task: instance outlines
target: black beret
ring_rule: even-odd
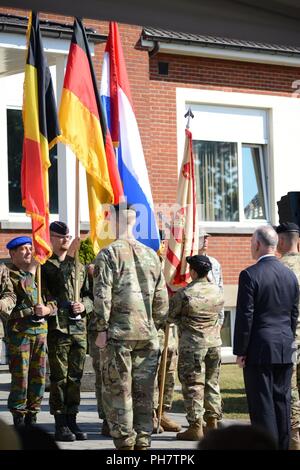
[[[57,233],[61,235],[68,235],[69,233],[69,229],[67,225],[63,222],[57,221],[53,222],[52,222],[49,227],[51,232],[53,232]]]
[[[186,260],[189,265],[190,263],[191,268],[195,270],[197,272],[203,272],[203,271],[208,273],[212,269],[212,265],[211,262],[207,256],[201,255],[193,255],[195,256],[190,256],[186,257]]]
[[[298,225],[294,223],[290,222],[285,222],[276,227],[276,229],[275,229],[278,234],[281,233],[294,232],[299,234],[300,230]]]

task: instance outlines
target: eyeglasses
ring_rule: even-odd
[[[55,235],[51,234],[50,236],[56,238],[62,239],[66,239],[68,240],[72,239],[72,236],[70,235]]]

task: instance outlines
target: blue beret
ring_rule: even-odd
[[[32,240],[30,237],[24,236],[20,236],[22,237],[18,237],[14,238],[7,243],[6,248],[9,250],[14,249],[22,245],[27,244],[31,244],[32,246]]]

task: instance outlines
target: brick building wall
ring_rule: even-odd
[[[134,107],[142,139],[155,204],[172,204],[176,199],[176,192],[178,172],[177,165],[176,88],[179,87],[218,90],[232,92],[255,93],[289,96],[293,93],[292,83],[300,77],[300,68],[216,59],[181,56],[166,54],[158,54],[149,58],[148,52],[142,49],[139,43],[141,26],[119,25]],[[228,235],[222,234],[211,237],[209,252],[223,264],[224,278],[226,284],[236,284],[240,270],[251,263],[249,235]],[[94,62],[98,80],[100,80],[102,60],[105,44],[96,45]],[[102,34],[108,33],[108,23],[85,19],[84,24]],[[4,247],[7,240],[17,232],[0,230],[0,256],[8,256]],[[40,14],[41,18],[62,22],[73,23],[73,18],[54,15]],[[169,76],[158,75],[158,61],[169,62]],[[1,9],[2,12],[20,15],[29,14],[25,11],[6,9]]]

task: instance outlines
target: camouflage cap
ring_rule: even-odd
[[[299,234],[300,232],[299,226],[296,224],[292,222],[284,222],[286,223],[281,223],[279,226],[275,227],[276,232],[279,234],[281,233],[294,232]]]
[[[61,235],[68,235],[69,233],[69,229],[67,225],[63,222],[57,221],[55,221],[51,223],[49,227],[50,231]]]

